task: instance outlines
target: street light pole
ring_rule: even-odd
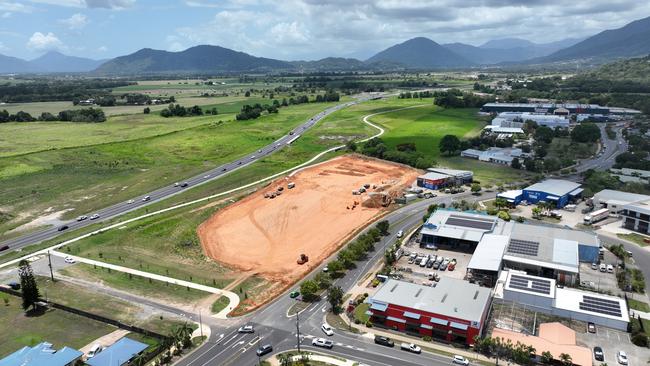
[[[297,339],[297,349],[299,354],[301,353],[300,346],[300,338],[299,319],[299,311],[297,311],[296,314],[296,323],[297,335],[296,333]]]
[[[51,259],[50,252],[48,249],[47,253],[48,257],[48,260],[49,264],[48,264],[50,271],[52,283],[53,282],[55,281],[53,275],[53,271]]]

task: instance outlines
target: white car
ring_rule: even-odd
[[[327,336],[332,336],[334,333],[331,327],[327,324],[322,324],[321,329]]]
[[[87,219],[88,217],[84,215],[80,216],[77,218],[77,221],[82,221]]]
[[[628,363],[628,358],[625,352],[623,351],[618,351],[617,354],[617,360],[619,364],[623,365],[627,365]]]
[[[73,264],[76,263],[75,259],[69,256],[66,256],[64,259],[65,262],[69,264]]]
[[[607,272],[609,273],[613,273],[614,271],[614,267],[610,264],[608,265],[607,266]]]
[[[313,338],[312,345],[314,346],[326,348],[331,349],[333,346],[333,342],[324,338],[315,338],[314,340]]]
[[[401,349],[404,350],[414,353],[420,354],[421,352],[421,348],[418,346],[412,343],[402,343],[401,345]]]
[[[98,214],[93,214],[90,218],[90,220],[94,220],[100,217],[100,215]]]
[[[94,344],[88,353],[87,356],[88,359],[92,358],[102,351],[103,349],[103,347],[99,344]]]
[[[250,158],[251,160],[254,159],[255,159],[255,155],[252,155]]]
[[[134,202],[134,200],[130,199],[132,200],[128,200],[127,203],[128,204],[133,204]]]
[[[253,325],[245,325],[241,327],[238,330],[239,333],[254,333],[254,329]]]
[[[401,238],[403,235],[403,231],[401,230],[399,230],[396,235],[398,237],[396,238]]]
[[[202,178],[207,179],[211,176],[210,175],[206,175]]]
[[[150,200],[151,198],[150,196],[146,196],[142,198],[142,201],[146,201],[145,202]]]
[[[469,360],[462,356],[458,355],[454,355],[452,359],[452,363],[453,363],[466,366],[469,365]]]

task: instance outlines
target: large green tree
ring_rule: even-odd
[[[303,300],[308,302],[316,300],[318,296],[319,286],[315,281],[311,280],[304,280],[300,286],[300,290]]]
[[[453,135],[445,135],[441,140],[439,144],[439,148],[442,153],[446,153],[450,156],[460,149],[461,143],[457,136]]]
[[[22,307],[26,312],[31,306],[34,310],[36,308],[36,304],[40,295],[34,275],[31,267],[28,261],[23,260],[19,262],[19,266],[18,271],[20,279],[21,285]]]
[[[331,286],[328,291],[328,300],[332,307],[333,314],[338,314],[342,305],[344,292],[340,286]]]

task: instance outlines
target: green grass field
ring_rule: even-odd
[[[650,237],[645,236],[640,234],[635,233],[623,234],[618,233],[617,236],[618,238],[626,240],[634,243],[642,247],[644,247],[650,245],[650,244],[645,241],[646,239],[650,238]]]
[[[639,301],[634,299],[628,299],[628,303],[630,308],[636,310],[644,312],[650,312],[650,306],[648,303]]]
[[[56,349],[66,346],[78,349],[98,338],[117,329],[109,325],[59,310],[49,310],[41,315],[27,317],[20,306],[20,298],[11,296],[9,305],[0,304],[0,322],[3,330],[0,334],[0,359],[25,346],[33,346],[44,341],[52,343]]]
[[[166,283],[136,276],[130,276],[125,273],[114,271],[104,268],[95,268],[91,265],[79,263],[59,271],[65,276],[81,278],[93,282],[100,282],[107,286],[139,295],[180,304],[192,304],[209,296],[210,294],[206,292]]]

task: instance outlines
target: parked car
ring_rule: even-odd
[[[446,262],[442,262],[440,265],[439,269],[442,271],[445,271],[447,269],[448,265]]]
[[[592,322],[588,322],[587,329],[588,332],[591,333],[596,333],[596,328],[594,323]]]
[[[613,273],[614,271],[614,267],[610,264],[608,265],[607,266],[607,272],[609,273]]]
[[[434,262],[433,267],[433,269],[437,269],[435,270],[439,269],[440,265],[440,262],[436,262],[438,261]]]
[[[326,348],[331,349],[333,346],[333,342],[324,338],[316,338],[312,340],[312,345],[314,346]]]
[[[607,266],[604,264],[600,264],[599,270],[601,271],[599,272],[606,272],[607,270]]]
[[[597,346],[593,349],[595,361],[596,360],[599,361],[604,361],[604,354],[602,348],[598,346]]]
[[[290,291],[290,295],[289,293],[290,298],[297,298],[300,294],[300,292],[298,291],[292,291],[291,293]]]
[[[273,351],[273,349],[272,345],[268,344],[267,344],[259,347],[256,351],[257,356],[260,357],[269,353]]]
[[[254,333],[254,329],[253,325],[248,324],[250,325],[245,325],[241,327],[238,329],[238,333]]]
[[[379,335],[375,336],[374,341],[377,344],[389,347],[394,347],[394,343],[390,338],[383,336],[377,336]]]
[[[102,351],[103,349],[103,347],[99,344],[94,344],[89,351],[87,355],[88,360],[89,359],[92,358]]]
[[[452,359],[452,363],[453,363],[466,366],[469,365],[469,360],[466,358],[462,356],[458,355],[454,355]]]
[[[628,359],[627,354],[623,351],[618,351],[617,354],[617,360],[619,364],[623,365],[627,365],[628,363]]]
[[[598,270],[599,267],[597,263],[595,261],[593,264],[592,262],[591,268],[594,270]]]
[[[66,256],[64,259],[65,263],[72,264],[76,263],[75,259],[69,256]]]
[[[447,266],[447,270],[449,271],[453,271],[455,268],[455,263],[451,262],[453,263],[451,263]]]
[[[401,345],[401,349],[404,350],[414,353],[420,354],[421,352],[421,348],[418,346],[412,343],[402,343]]]
[[[324,323],[321,327],[322,331],[328,336],[332,336],[334,333],[332,329],[328,324]]]

